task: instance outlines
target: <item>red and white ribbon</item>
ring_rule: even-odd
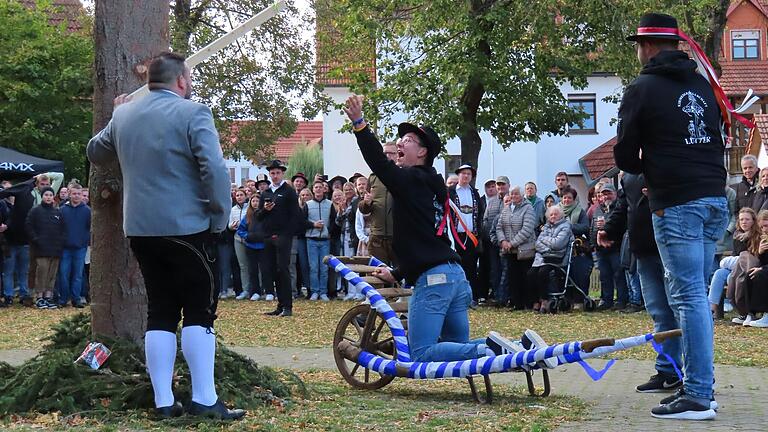
[[[707,79],[713,89],[723,117],[726,133],[730,132],[731,116],[732,116],[749,128],[755,128],[754,123],[739,114],[754,102],[752,97],[750,100],[751,90],[743,103],[738,109],[734,109],[721,86],[713,68],[705,53],[696,42],[682,31],[677,28],[657,27],[639,27],[637,33],[638,36],[679,36],[689,44],[692,52],[692,58],[698,65],[697,71]]]

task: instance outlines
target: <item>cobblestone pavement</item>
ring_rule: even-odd
[[[716,370],[716,398],[720,406],[717,418],[711,422],[691,422],[653,419],[650,415],[650,409],[667,394],[641,394],[634,391],[636,385],[643,382],[654,373],[652,361],[619,360],[600,382],[592,382],[579,365],[564,365],[551,372],[552,394],[566,394],[575,396],[594,405],[586,421],[561,425],[560,431],[619,431],[624,432],[645,431],[747,431],[764,432],[768,423],[768,369],[717,365]],[[336,369],[331,349],[303,348],[233,347],[234,350],[253,359],[261,365],[294,369]],[[35,350],[0,350],[0,360],[17,365],[37,354]],[[525,386],[524,375],[517,372],[493,375],[493,382]],[[595,369],[601,367],[606,363],[601,360],[589,360]],[[540,374],[534,378],[539,384]]]

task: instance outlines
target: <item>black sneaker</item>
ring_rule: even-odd
[[[274,310],[273,311],[264,313],[264,315],[271,316],[280,316],[283,311],[283,309],[282,308],[278,308]]]
[[[663,419],[696,420],[713,420],[716,416],[716,411],[709,407],[695,402],[687,396],[683,394],[668,404],[658,406],[652,409],[651,413],[653,417]]]
[[[674,394],[664,398],[659,403],[659,405],[666,405],[672,402],[676,399],[685,394],[685,392],[681,386]],[[715,411],[719,410],[719,405],[713,396],[710,400],[710,408]]]
[[[676,376],[665,375],[660,373],[650,377],[649,381],[636,387],[636,391],[642,393],[648,393],[671,392],[681,387],[683,382]]]
[[[13,303],[13,297],[11,296],[6,296],[4,299],[4,304],[8,306],[11,306]]]
[[[611,309],[613,306],[613,305],[603,301],[602,302],[601,300],[596,309],[599,313],[600,312],[611,310]]]
[[[47,308],[50,309],[58,309],[59,307],[56,302],[55,302],[50,299],[44,299],[44,300],[47,304]]]
[[[643,311],[645,309],[643,306],[635,304],[630,303],[627,307],[620,311],[620,313],[635,313]]]
[[[48,309],[48,304],[46,300],[42,298],[39,298],[35,303],[35,307],[39,309]]]

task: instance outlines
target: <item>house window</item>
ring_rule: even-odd
[[[732,56],[734,60],[755,60],[760,58],[759,48],[760,36],[760,32],[756,30],[750,31],[734,31],[731,33],[732,39]]]
[[[249,168],[245,167],[241,167],[241,183],[243,183],[243,185],[248,178],[249,180]]]
[[[229,170],[230,183],[236,183],[235,175],[236,171],[237,170],[233,167],[229,167],[228,172]]]
[[[581,123],[573,123],[569,125],[569,134],[592,134],[597,133],[596,128],[596,102],[594,93],[589,95],[568,95],[568,105],[571,109],[582,112],[588,116],[583,119]]]

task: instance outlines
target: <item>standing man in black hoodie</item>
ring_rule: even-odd
[[[422,362],[437,361],[454,361],[483,357],[490,352],[484,340],[469,341],[468,309],[472,299],[472,292],[461,265],[461,259],[451,247],[444,215],[448,205],[448,194],[442,178],[431,165],[443,146],[436,133],[429,127],[418,127],[407,122],[398,125],[397,164],[384,155],[381,145],[363,117],[362,100],[359,96],[352,96],[347,100],[345,111],[352,122],[358,145],[367,164],[393,197],[394,251],[401,265],[391,271],[383,266],[376,276],[391,283],[403,278],[414,287],[414,294],[410,301],[408,338],[413,360]]]
[[[267,168],[271,182],[267,188],[261,192],[261,197],[257,214],[257,219],[262,222],[265,234],[265,246],[264,251],[266,264],[262,270],[262,281],[264,285],[265,292],[269,292],[271,286],[275,281],[277,286],[278,305],[274,311],[266,313],[266,315],[286,317],[292,315],[292,293],[289,268],[293,237],[300,217],[300,212],[297,193],[289,183],[284,180],[284,175],[287,168],[280,160],[274,160]]]
[[[712,419],[717,415],[710,405],[713,392],[713,325],[706,297],[706,280],[713,262],[716,241],[722,236],[728,221],[728,210],[725,195],[726,173],[722,157],[724,149],[724,121],[720,105],[727,106],[726,102],[718,99],[709,81],[697,72],[697,63],[677,48],[681,38],[675,17],[659,14],[647,14],[641,18],[638,33],[627,39],[636,42],[638,58],[643,66],[640,75],[626,88],[619,111],[618,133],[614,154],[617,166],[627,172],[645,175],[655,236],[669,284],[669,304],[681,324],[685,375],[682,389],[651,410],[653,417],[694,420]]]

